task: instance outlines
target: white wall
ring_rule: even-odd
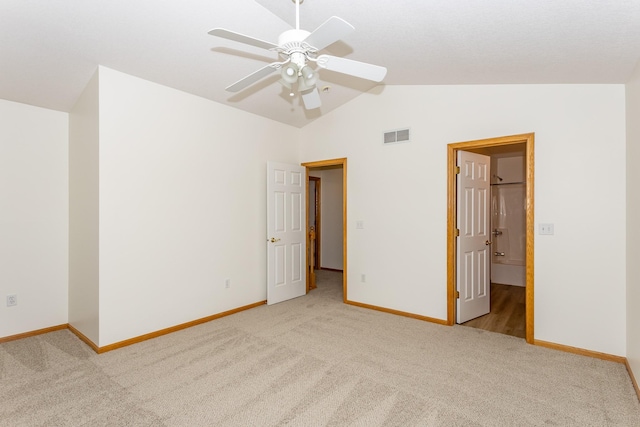
[[[100,245],[100,347],[109,344],[264,300],[266,296],[266,163],[269,160],[299,164],[298,129],[102,67],[100,71]],[[224,280],[231,279],[231,288],[225,289]]]
[[[384,87],[380,94],[368,93],[300,130],[289,127],[101,67],[100,102],[100,273],[101,346],[264,299],[265,161],[295,162],[349,157],[349,297],[353,300],[439,318],[446,318],[446,143],[536,131],[536,222],[554,222],[555,236],[535,236],[536,339],[626,356],[637,375],[640,370],[640,319],[635,309],[640,302],[640,270],[635,261],[640,253],[638,218],[640,201],[632,185],[640,180],[632,164],[639,159],[640,70],[626,87],[626,139],[624,86],[596,85]],[[95,81],[91,81],[84,110],[81,101],[70,115],[0,100],[0,232],[0,338],[80,319],[78,305],[86,297],[95,313],[95,296],[71,292],[67,303],[69,236],[68,218],[96,205],[69,204],[69,185],[74,193],[79,183],[68,183],[69,159],[69,119],[73,130],[71,144],[81,125],[92,139],[91,118],[81,123],[78,114],[95,114]],[[412,143],[382,147],[382,131],[411,126]],[[18,293],[18,307],[6,308],[5,296]],[[365,220],[365,230],[355,230],[355,220]],[[96,330],[95,317],[89,318],[89,335]],[[592,232],[599,224],[606,224],[606,233]],[[224,278],[232,279],[232,288],[224,290]],[[299,160],[296,141],[304,141]],[[366,272],[367,284],[356,280]]]
[[[67,323],[68,252],[68,114],[7,101],[0,99],[0,338]],[[7,294],[17,294],[18,306],[6,307]]]
[[[626,242],[627,254],[627,352],[626,356],[637,381],[640,381],[640,265],[638,261],[640,257],[640,192],[638,187],[640,183],[640,169],[637,164],[640,160],[640,61],[632,78],[626,86],[626,109],[627,143],[626,149],[627,169],[626,181],[627,185],[627,238]]]
[[[99,76],[97,70],[69,115],[69,286],[69,323],[97,345],[99,338],[99,319],[98,244],[99,240],[98,231],[99,209],[98,198],[99,142]]]
[[[348,292],[351,300],[441,319],[446,319],[446,148],[448,143],[531,132],[535,132],[535,222],[555,223],[555,236],[535,236],[535,339],[618,355],[625,355],[626,320],[625,293],[625,116],[624,85],[503,85],[498,86],[385,86],[363,95],[302,129],[302,161],[348,157]],[[412,132],[411,143],[382,146],[382,131],[410,127]],[[355,220],[365,220],[365,230],[355,230]],[[367,283],[361,283],[357,278],[367,273]],[[603,225],[606,232],[593,231]]]

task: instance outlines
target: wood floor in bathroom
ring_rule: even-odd
[[[491,310],[489,314],[470,320],[462,325],[467,326],[518,337],[525,338],[526,329],[525,326],[525,287],[491,283]]]

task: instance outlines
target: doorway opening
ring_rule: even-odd
[[[534,133],[448,144],[448,194],[447,241],[447,323],[452,326],[456,321],[456,309],[459,296],[457,287],[458,255],[458,199],[456,177],[459,165],[457,163],[459,152],[468,152],[490,156],[494,159],[516,157],[521,154],[524,162],[522,180],[513,182],[511,193],[517,192],[514,188],[520,187],[523,194],[524,212],[524,241],[522,257],[524,266],[522,280],[525,288],[515,289],[492,287],[496,289],[496,297],[511,298],[508,291],[522,294],[525,306],[524,321],[524,337],[529,344],[534,342],[534,297],[533,265],[534,225],[533,221],[534,199]],[[490,237],[485,243],[491,246],[491,259],[498,262],[502,281],[506,280],[504,274],[519,274],[517,269],[511,269],[510,265],[518,264],[516,254],[507,262],[503,255],[507,230],[494,221],[491,225]],[[492,183],[503,183],[505,178],[492,171]],[[493,237],[497,238],[494,245]]]
[[[343,302],[347,302],[347,201],[346,197],[347,175],[347,158],[335,159],[303,163],[302,166],[306,168],[306,196],[307,216],[306,220],[307,228],[307,249],[306,260],[307,282],[307,293],[311,289],[316,269],[342,271],[342,296]],[[309,188],[315,186],[316,193],[320,190],[328,196],[322,197],[322,204],[318,208],[320,213],[316,215],[316,230],[311,230],[310,212],[314,204],[310,199],[313,195]],[[312,231],[315,232],[317,245],[313,245],[317,253],[312,262],[312,247],[311,243]],[[332,197],[335,202],[331,203]],[[318,185],[322,181],[322,186]]]

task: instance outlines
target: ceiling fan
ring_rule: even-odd
[[[213,28],[208,34],[276,52],[281,56],[282,61],[270,63],[227,87],[226,91],[237,92],[255,83],[265,77],[279,70],[282,78],[280,82],[290,90],[291,97],[295,94],[296,89],[301,94],[305,109],[314,109],[320,107],[321,101],[316,85],[317,79],[317,71],[309,65],[315,64],[319,67],[344,74],[379,82],[383,80],[387,71],[385,67],[375,65],[325,54],[318,55],[318,52],[355,30],[353,26],[341,18],[333,16],[322,24],[311,33],[299,28],[299,5],[305,0],[293,0],[296,5],[296,28],[284,32],[279,36],[277,44],[221,28]]]

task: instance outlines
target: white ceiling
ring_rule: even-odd
[[[207,31],[215,27],[222,27],[276,43],[279,34],[295,25],[295,5],[293,0],[180,0],[1,0],[0,5],[0,98],[62,111],[70,111],[97,66],[101,65],[295,126],[300,127],[347,102],[376,84],[322,69],[319,86],[331,86],[331,92],[321,94],[323,105],[319,110],[304,111],[299,98],[290,98],[278,82],[275,74],[237,94],[226,92],[225,87],[277,58],[275,53],[207,35]],[[300,7],[301,28],[311,31],[331,16],[339,16],[355,26],[356,32],[327,48],[324,52],[388,67],[384,85],[544,83],[626,83],[640,57],[640,0],[371,0],[367,1],[305,0]]]

